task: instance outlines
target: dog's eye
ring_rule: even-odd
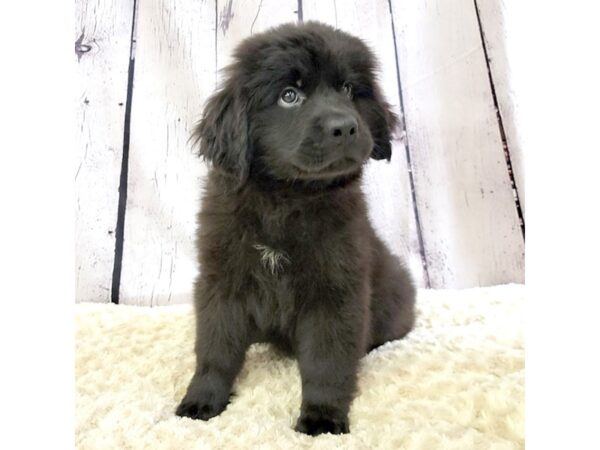
[[[285,90],[284,90],[281,96],[281,99],[286,103],[294,103],[297,101],[298,97],[297,93],[295,90],[291,89],[287,89]]]
[[[278,104],[284,107],[289,107],[294,106],[302,102],[304,98],[300,92],[296,89],[292,87],[286,87],[282,92],[279,99]]]
[[[352,88],[353,88],[352,84],[348,82],[344,82],[344,83],[342,86],[342,88],[344,92],[348,98],[352,99],[353,95]]]

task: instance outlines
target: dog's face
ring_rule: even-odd
[[[389,160],[391,156],[391,134],[396,122],[396,117],[385,102],[375,79],[375,61],[371,52],[359,39],[325,25],[311,22],[301,25],[285,25],[246,40],[235,50],[235,63],[228,68],[224,87],[208,101],[203,118],[195,132],[201,143],[200,153],[218,168],[243,180],[254,175],[270,177],[277,180],[304,181],[328,180],[356,173],[369,157]]]

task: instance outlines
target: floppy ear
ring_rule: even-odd
[[[374,141],[373,149],[370,156],[376,160],[385,159],[389,161],[391,159],[392,149],[391,141],[398,125],[399,121],[397,115],[392,111],[390,106],[385,100],[379,89],[375,87],[372,93],[372,97],[363,101],[361,107],[361,114],[367,123]]]
[[[234,87],[229,82],[224,88],[212,96],[206,104],[202,118],[193,133],[193,139],[200,144],[199,149],[200,156],[211,163],[215,168],[238,178],[242,182],[247,178],[249,169],[251,153],[248,134],[247,106],[238,87]]]
[[[374,146],[370,157],[376,160],[386,159],[388,161],[391,161],[392,149],[391,141],[393,138],[393,134],[398,124],[398,118],[396,114],[392,112],[388,104],[384,102],[378,105],[379,109],[375,128],[373,136],[374,140]]]

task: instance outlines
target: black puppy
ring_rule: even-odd
[[[227,70],[225,85],[209,101],[195,133],[200,142],[200,154],[212,163],[199,215],[198,247],[201,272],[195,286],[197,368],[186,394],[177,410],[177,415],[206,420],[221,413],[227,405],[233,382],[243,363],[246,350],[253,342],[270,342],[298,359],[302,382],[302,409],[295,429],[310,434],[349,432],[347,413],[354,394],[360,357],[372,348],[407,335],[414,323],[415,290],[409,273],[376,236],[367,216],[367,209],[360,185],[362,166],[369,157],[388,160],[391,156],[390,132],[397,123],[375,80],[375,58],[362,40],[322,24],[311,22],[300,25],[284,25],[247,39],[235,51],[235,61]]]

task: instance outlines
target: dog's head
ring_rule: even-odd
[[[200,142],[200,154],[217,168],[243,181],[254,174],[280,180],[329,180],[356,173],[369,157],[389,160],[391,156],[391,136],[398,119],[385,101],[375,78],[375,58],[366,45],[357,38],[323,24],[310,22],[300,25],[284,25],[247,39],[236,49],[233,64],[226,69],[224,86],[209,100],[195,134]]]

